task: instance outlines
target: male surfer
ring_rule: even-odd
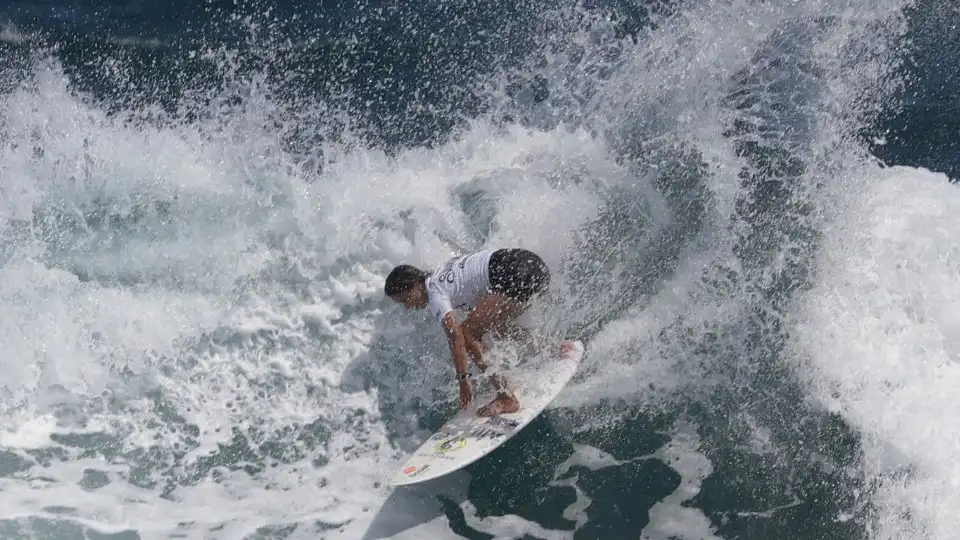
[[[423,309],[428,307],[446,331],[452,354],[459,384],[461,409],[465,409],[472,401],[472,388],[469,378],[468,357],[472,357],[476,365],[484,372],[488,367],[483,359],[485,348],[482,339],[489,332],[513,332],[514,337],[521,329],[510,324],[527,310],[530,300],[546,291],[550,283],[550,270],[539,256],[525,249],[513,248],[481,251],[449,259],[430,274],[411,265],[397,265],[385,279],[384,291],[387,296],[410,309]],[[519,411],[519,400],[513,392],[507,391],[503,377],[494,377],[493,382],[498,391],[497,396],[488,404],[478,409],[478,416],[491,416]],[[454,309],[462,310],[473,309],[461,325],[454,317]]]

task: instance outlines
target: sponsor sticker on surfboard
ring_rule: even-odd
[[[391,480],[391,485],[404,485],[427,481],[463,468],[488,454],[507,441],[537,417],[561,391],[575,373],[584,354],[584,344],[579,341],[566,341],[558,356],[546,357],[536,364],[535,369],[519,369],[506,373],[510,386],[520,399],[521,407],[518,412],[489,417],[478,417],[475,410],[492,399],[493,395],[475,396],[474,405],[464,411],[460,411],[425,441],[400,467]]]

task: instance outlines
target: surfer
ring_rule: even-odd
[[[385,279],[384,291],[387,296],[410,309],[429,309],[444,328],[450,345],[460,390],[460,405],[463,410],[472,402],[473,392],[468,369],[469,356],[483,373],[488,367],[484,359],[486,348],[482,340],[488,332],[515,339],[525,336],[525,330],[512,322],[526,311],[531,300],[545,292],[550,283],[550,270],[539,256],[525,249],[513,248],[481,251],[449,259],[430,273],[409,265],[397,265]],[[476,412],[480,416],[491,416],[519,411],[520,403],[514,392],[508,391],[504,377],[495,375],[492,381],[498,392],[495,398]],[[454,310],[472,310],[463,322],[459,323],[454,315]]]

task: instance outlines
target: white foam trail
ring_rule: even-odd
[[[643,540],[716,540],[710,522],[700,510],[682,507],[683,502],[692,498],[699,492],[701,483],[713,471],[710,463],[697,449],[699,442],[694,425],[679,420],[671,429],[672,440],[654,453],[624,460],[616,458],[592,446],[574,443],[572,455],[557,468],[551,486],[572,486],[576,491],[576,500],[565,509],[563,514],[565,518],[576,522],[575,532],[588,522],[586,511],[592,503],[591,499],[578,488],[575,476],[558,480],[573,467],[582,467],[594,471],[609,467],[616,467],[635,461],[659,459],[679,473],[681,480],[677,489],[650,509],[650,521],[640,534]],[[571,538],[576,533],[566,530],[551,530],[516,515],[491,516],[479,517],[475,507],[468,501],[461,505],[467,524],[474,529],[503,539],[530,536],[547,540],[563,540]],[[412,529],[395,538],[413,538]],[[419,535],[430,529],[416,529]],[[630,504],[630,500],[623,500],[624,504]]]
[[[655,504],[650,510],[650,523],[643,529],[642,540],[720,540],[713,533],[713,528],[709,520],[701,511],[682,506],[682,503],[691,499],[699,493],[702,481],[712,473],[713,469],[708,459],[698,451],[699,440],[694,426],[683,422],[678,422],[674,427],[672,440],[663,448],[659,450],[656,455],[681,475],[681,485],[669,496]]]
[[[829,231],[816,284],[804,301],[796,338],[798,347],[809,355],[808,379],[814,395],[827,409],[837,412],[858,428],[863,438],[864,465],[869,481],[877,483],[874,538],[951,540],[960,536],[960,465],[956,458],[960,451],[960,400],[956,398],[960,380],[960,248],[955,236],[960,227],[960,189],[943,175],[903,166],[884,169],[866,168],[842,184],[849,198],[844,213]]]
[[[0,268],[0,303],[17,308],[0,325],[0,343],[8,361],[0,362],[0,377],[5,390],[4,409],[51,405],[71,394],[78,398],[98,395],[105,391],[120,370],[144,371],[146,362],[159,355],[173,354],[178,338],[204,328],[210,328],[215,321],[217,309],[192,295],[158,294],[152,291],[140,293],[131,290],[102,288],[79,281],[75,275],[24,260]],[[64,394],[57,396],[45,394],[59,388]],[[163,319],[164,325],[154,324]]]
[[[0,322],[3,442],[29,464],[34,460],[26,450],[54,446],[50,435],[102,432],[121,438],[119,452],[155,451],[161,458],[146,458],[146,481],[159,481],[158,487],[138,487],[131,483],[132,464],[101,458],[76,459],[80,449],[61,446],[68,459],[0,479],[0,518],[45,514],[43,507],[56,504],[74,508],[59,519],[72,519],[104,532],[133,528],[144,538],[164,538],[177,529],[185,538],[242,537],[262,525],[319,520],[331,524],[346,523],[361,515],[386,489],[377,486],[394,454],[378,419],[375,396],[341,393],[337,388],[345,366],[367,349],[377,311],[340,321],[342,311],[379,294],[382,277],[359,264],[319,282],[297,301],[276,292],[275,279],[244,287],[243,280],[273,269],[278,254],[263,236],[289,229],[288,211],[272,199],[296,180],[281,166],[262,179],[264,139],[247,132],[248,149],[237,153],[233,141],[201,137],[195,125],[157,129],[125,125],[72,97],[60,70],[48,65],[38,67],[36,84],[3,97],[0,115],[6,140],[38,142],[42,155],[30,144],[2,145],[0,207],[9,259],[0,270],[0,302],[6,315]],[[323,450],[298,450],[297,441],[280,441],[287,452],[304,451],[302,460],[267,469],[255,477],[225,469],[161,499],[159,487],[191,471],[219,445],[232,442],[231,428],[272,430],[297,421],[302,425],[320,419],[334,432]],[[172,454],[189,442],[189,430],[172,424],[143,391],[160,388],[171,411],[197,430],[199,446],[180,458],[174,471]],[[133,229],[120,231],[82,227],[100,205]],[[197,352],[193,343],[221,331],[247,343],[217,345]],[[290,350],[266,350],[258,339],[260,332],[301,343]],[[95,488],[78,485],[85,468],[103,474],[108,483]],[[45,231],[35,212],[63,222]],[[329,464],[316,468],[311,462],[326,455]]]

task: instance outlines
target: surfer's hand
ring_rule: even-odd
[[[464,379],[459,381],[460,393],[460,406],[461,410],[466,409],[470,404],[472,400],[472,386],[469,380]]]

